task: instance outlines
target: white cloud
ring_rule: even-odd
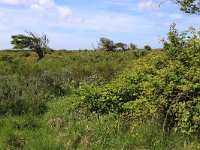
[[[138,8],[142,10],[147,10],[158,9],[158,7],[155,3],[154,4],[152,0],[147,0],[149,1],[140,1],[138,4]]]
[[[64,6],[58,5],[53,1],[55,0],[0,0],[0,3],[2,3],[10,5],[25,5],[28,9],[33,11],[39,15],[41,17],[47,16],[48,15],[50,17],[54,17],[54,21],[55,20],[57,19],[55,17],[59,18],[63,21],[68,23],[71,22],[78,23],[82,22],[82,19],[78,17],[73,16],[73,13],[71,8],[67,6]]]
[[[0,3],[11,5],[30,5],[37,4],[44,8],[51,8],[55,6],[55,4],[53,0],[0,0]]]
[[[144,19],[144,17],[142,16],[137,16],[130,14],[117,13],[111,12],[106,12],[102,11],[100,12],[94,12],[93,14],[86,12],[82,12],[82,16],[80,17],[84,18],[84,21],[80,23],[68,24],[68,27],[84,30],[88,31],[92,31],[102,33],[100,32],[109,33],[116,33],[114,32],[121,33],[128,33],[132,32],[133,33],[136,31],[142,30],[146,27],[149,28],[153,28],[153,23],[149,21],[146,21],[149,19]]]
[[[50,0],[38,0],[38,4],[42,7],[45,8],[51,8],[55,6],[55,5],[54,1]]]
[[[25,3],[29,1],[27,0],[0,0],[0,3],[3,3],[13,5],[25,4]]]
[[[55,20],[57,19],[55,17],[59,18],[63,21],[69,23],[69,22],[78,23],[82,22],[82,19],[80,17],[76,17],[74,16],[71,8],[67,6],[64,6],[58,5],[53,1],[55,0],[0,0],[0,3],[2,3],[10,5],[24,5],[29,9],[33,11],[39,15],[41,17],[47,16],[48,15],[50,17],[54,17],[54,21]]]
[[[59,6],[57,6],[57,10],[62,20],[68,21],[72,15],[72,10],[67,6],[63,7]]]
[[[37,4],[32,4],[30,8],[31,8],[31,10],[35,11],[37,13],[41,16],[45,16],[46,12],[44,8]]]

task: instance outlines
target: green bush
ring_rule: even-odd
[[[133,53],[134,57],[139,58],[146,55],[147,53],[147,52],[143,50],[139,50],[137,51],[133,51]]]
[[[199,88],[200,70],[194,66],[187,70],[184,67],[184,65],[176,61],[169,60],[166,56],[156,53],[157,56],[153,55],[149,55],[143,59],[138,60],[134,65],[134,69],[130,72],[126,72],[122,75],[116,80],[102,88],[95,88],[95,86],[91,84],[91,85],[82,86],[80,93],[82,100],[82,105],[90,111],[102,114],[107,114],[111,112],[116,113],[123,115],[130,115],[137,120],[140,121],[150,118],[155,117],[159,118],[159,122],[163,125],[163,128],[168,129],[175,128],[179,129],[183,132],[196,132],[199,128],[198,118],[199,110],[199,95],[200,97]],[[188,121],[183,122],[186,118]]]
[[[144,48],[144,50],[151,50],[152,49],[149,45],[145,45]]]
[[[8,55],[4,55],[0,58],[2,59],[0,60],[8,63],[12,63],[13,61],[13,57]]]
[[[168,43],[164,53],[158,52],[152,52],[145,57],[138,60],[133,63],[133,69],[124,73],[111,83],[101,88],[96,88],[94,84],[86,84],[81,85],[79,94],[81,97],[80,105],[91,112],[95,112],[99,114],[104,114],[115,113],[126,116],[130,116],[134,119],[136,124],[152,118],[162,125],[164,131],[173,129],[188,134],[198,133],[200,129],[200,116],[199,118],[200,110],[200,59],[199,38],[195,35],[188,40],[182,39],[188,44],[184,45],[180,44],[175,46],[173,42]],[[176,36],[173,40],[177,41]],[[178,31],[176,34],[179,35]]]
[[[49,95],[47,90],[44,87],[42,88],[38,81],[34,79],[24,80],[23,79],[19,80],[18,80],[14,78],[2,77],[0,80],[2,84],[0,86],[0,102],[1,100],[0,107],[0,114],[2,115],[7,113],[9,114],[18,115],[27,113],[40,114],[44,113],[47,109],[46,105],[46,101]]]
[[[27,57],[31,56],[31,53],[27,51],[26,51],[24,52],[23,52],[22,56]]]
[[[52,73],[44,72],[45,73],[39,75],[35,77],[21,77],[17,78],[13,77],[5,77],[7,76],[0,77],[0,114],[6,114],[6,113],[15,115],[19,115],[29,113],[35,114],[37,115],[42,114],[47,111],[47,108],[46,103],[51,99],[61,96],[68,93],[69,92],[69,88],[67,84],[62,78],[57,75]]]

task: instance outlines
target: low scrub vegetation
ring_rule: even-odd
[[[149,119],[155,118],[162,127],[164,131],[169,131],[174,130],[191,135],[199,132],[200,127],[199,118],[200,111],[199,110],[200,102],[199,104],[200,92],[200,76],[199,61],[200,55],[199,32],[190,28],[185,34],[191,34],[190,39],[186,39],[180,35],[173,24],[168,35],[168,40],[164,42],[165,47],[163,52],[152,52],[147,56],[138,60],[133,63],[133,69],[123,73],[116,79],[109,84],[99,88],[92,84],[87,84],[80,88],[80,92],[79,93],[81,98],[80,105],[86,108],[88,111],[103,114],[115,113],[123,116],[128,116],[133,119],[136,125],[139,123]]]
[[[200,32],[193,28],[191,28],[180,34],[176,29],[173,23],[168,34],[168,38],[162,41],[165,49],[149,51],[149,47],[144,50],[139,50],[123,51],[126,46],[121,43],[115,43],[107,39],[101,39],[102,45],[108,52],[117,47],[123,50],[110,53],[103,51],[56,51],[51,53],[47,53],[43,59],[37,61],[37,54],[30,51],[0,51],[0,58],[0,127],[0,149],[92,149],[150,149],[154,150],[167,149],[183,149],[188,150],[199,149],[200,113]],[[132,49],[136,49],[136,45],[132,44]]]
[[[0,64],[1,68],[0,72],[1,76],[0,77],[0,97],[1,101],[0,106],[0,114],[2,115],[7,113],[15,115],[28,114],[26,113],[38,114],[42,114],[47,111],[46,104],[48,100],[66,95],[72,92],[74,88],[78,87],[81,82],[91,83],[98,80],[102,84],[108,83],[111,80],[120,72],[131,67],[131,62],[139,57],[141,57],[148,52],[139,53],[141,52],[129,52],[125,53],[121,52],[116,53],[104,54],[104,52],[96,52],[90,51],[86,52],[70,51],[72,52],[59,51],[52,54],[47,55],[44,59],[37,62],[37,57],[33,52],[28,52],[30,56],[28,57],[23,53],[27,53],[27,51],[22,52],[18,51],[14,52],[3,51],[0,55]]]

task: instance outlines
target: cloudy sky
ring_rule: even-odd
[[[115,42],[134,43],[140,47],[142,47],[147,44],[155,48],[160,48],[159,39],[165,37],[171,23],[175,22],[180,30],[183,30],[190,26],[200,27],[200,16],[187,14],[180,12],[177,6],[171,3],[165,3],[158,7],[163,0],[0,0],[0,49],[12,48],[12,45],[10,45],[11,35],[23,33],[27,30],[39,33],[45,33],[49,36],[50,42],[50,47],[57,49],[92,49],[92,43],[97,46],[97,40],[101,37],[106,37],[111,39]]]

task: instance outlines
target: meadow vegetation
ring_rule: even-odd
[[[48,52],[42,60],[37,60],[37,54],[32,51],[0,51],[0,58],[0,140],[0,149],[45,149],[49,150],[72,149],[109,149],[127,149],[134,150],[149,149],[153,150],[170,149],[183,149],[187,150],[200,149],[200,80],[200,32],[193,28],[191,28],[180,34],[173,23],[168,34],[168,39],[162,41],[164,45],[163,50],[153,50],[149,49],[143,50],[123,50],[127,47],[122,43],[118,43],[114,44],[111,40],[104,38],[101,45],[109,51],[68,51],[64,50]],[[111,50],[115,44],[120,50]],[[136,49],[136,45],[132,44],[132,49]]]

